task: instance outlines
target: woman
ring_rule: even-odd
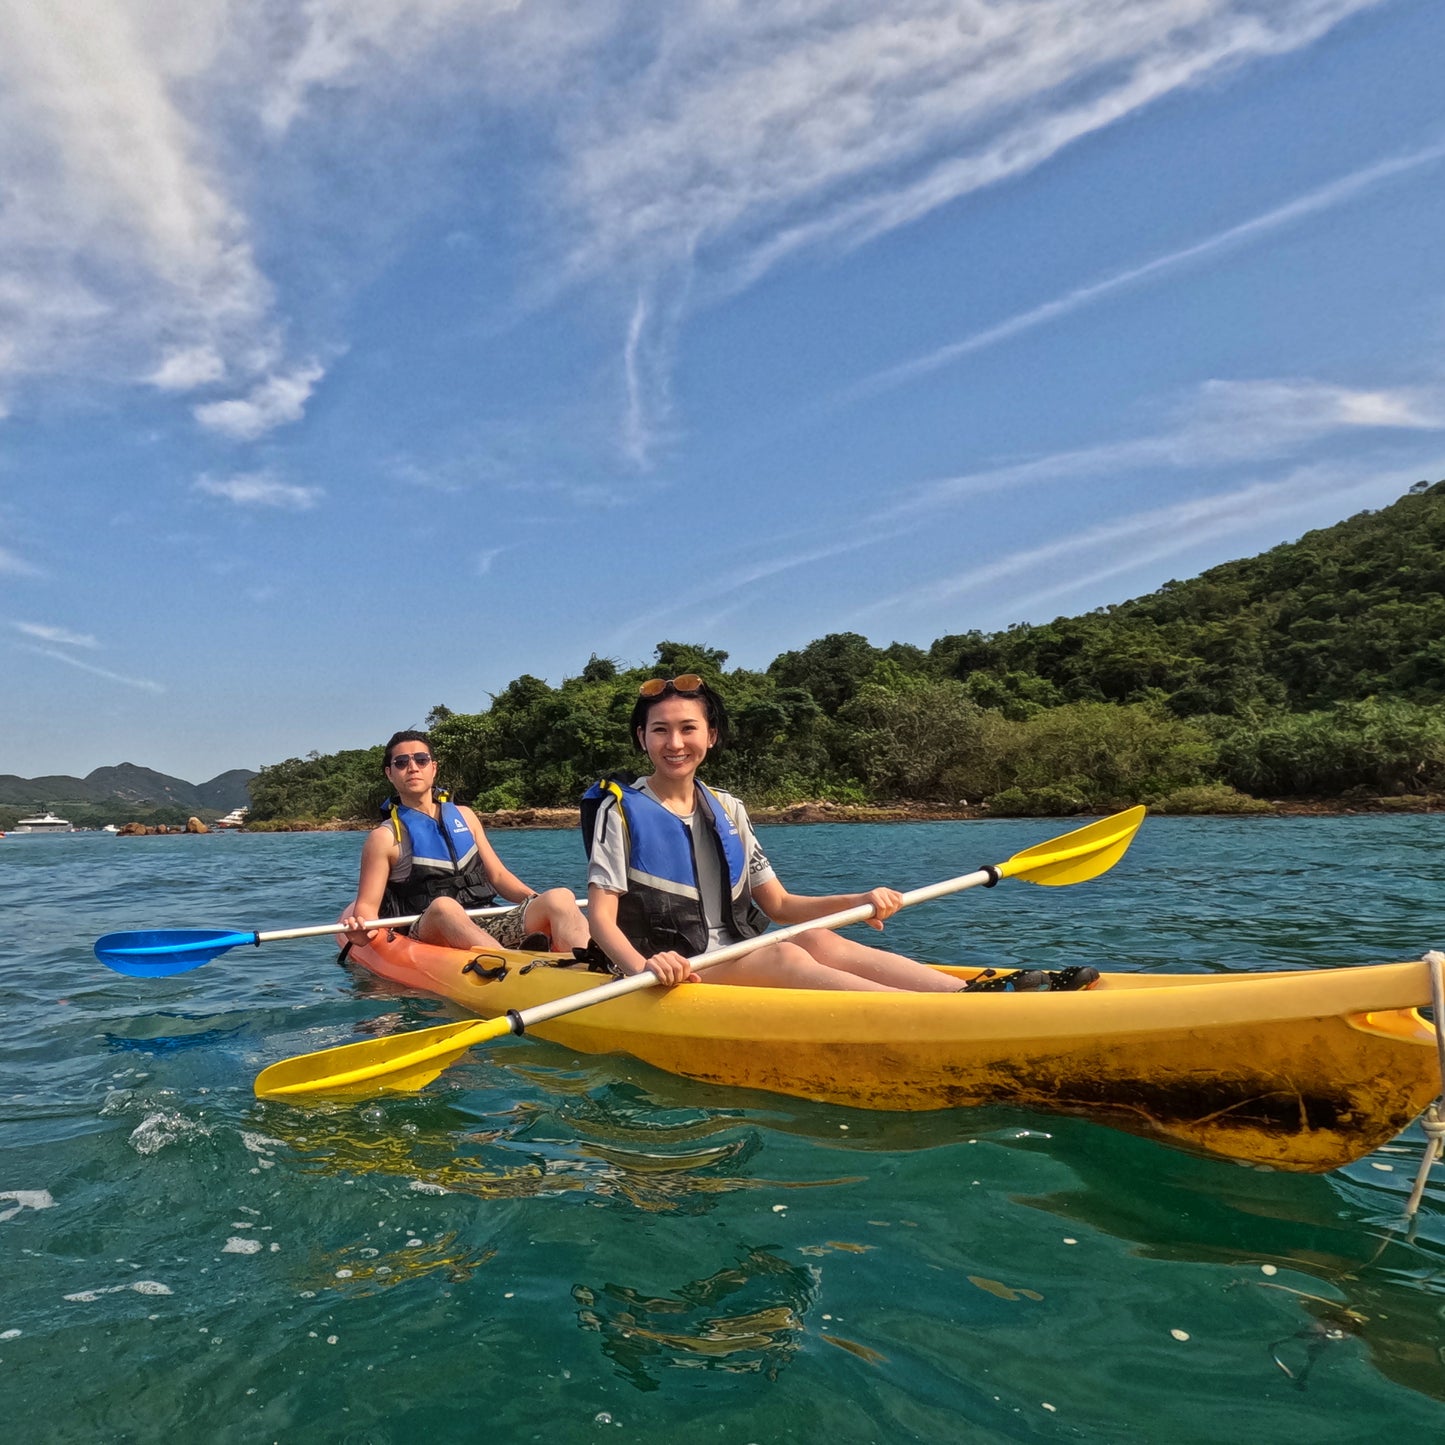
[[[436,764],[426,733],[407,731],[395,733],[385,747],[383,769],[397,795],[387,822],[371,831],[363,847],[357,895],[339,920],[351,941],[360,944],[371,935],[361,924],[380,917],[422,915],[409,932],[420,941],[461,948],[552,949],[565,952],[588,945],[588,927],[568,889],[552,889],[538,895],[502,864],[473,809],[452,804],[436,787]],[[466,910],[495,903],[494,893],[518,906],[489,920],[485,931],[467,916]]]
[[[634,740],[650,759],[654,772],[631,787],[608,781],[590,789],[584,807],[584,827],[591,814],[588,886],[590,933],[620,975],[649,970],[667,985],[697,979],[686,957],[761,933],[770,921],[791,926],[870,902],[876,911],[868,924],[877,930],[901,905],[900,894],[889,888],[835,896],[800,896],[785,889],[758,844],[741,801],[700,783],[697,770],[726,731],[726,715],[721,699],[700,677],[689,674],[670,679],[650,679],[642,685],[630,722]],[[712,983],[830,990],[958,992],[956,977],[819,928],[708,969],[706,979]],[[1034,983],[1016,977],[1015,987],[1049,987],[1042,973]]]

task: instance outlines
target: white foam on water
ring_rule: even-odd
[[[131,1290],[142,1295],[170,1295],[174,1293],[170,1287],[157,1281],[144,1280],[76,1292],[63,1296],[67,1302],[94,1302],[103,1296]]]
[[[409,1183],[409,1189],[413,1192],[436,1195],[444,1195],[449,1192],[445,1187],[426,1181],[414,1180]]]
[[[260,1241],[237,1236],[233,1236],[228,1238],[222,1249],[221,1253],[246,1254],[254,1254],[260,1252],[262,1245]]]
[[[0,1222],[4,1222],[15,1216],[25,1209],[41,1210],[54,1207],[55,1202],[48,1190],[14,1190],[0,1191],[0,1201],[14,1201],[13,1207],[0,1213]]]
[[[212,1133],[210,1128],[179,1113],[162,1111],[150,1115],[140,1123],[132,1133],[129,1140],[132,1147],[141,1155],[148,1156],[177,1141],[192,1137],[207,1137]]]
[[[8,1341],[22,1336],[22,1331],[18,1328],[0,1332],[0,1341]]]

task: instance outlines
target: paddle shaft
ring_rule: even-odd
[[[807,931],[839,929],[871,918],[875,911],[873,904],[862,904],[811,920],[771,931],[691,958],[689,962],[695,973],[775,944],[787,941]],[[584,993],[508,1013],[513,1033],[521,1034],[529,1026],[599,1003],[657,985],[660,981],[655,973],[644,971],[589,990]],[[902,894],[900,907],[906,907],[976,886],[988,886],[998,881],[999,873],[994,867],[984,867],[966,875],[924,886]]]
[[[328,924],[292,929],[256,933],[253,938],[257,944],[273,941],[326,935],[343,931],[338,922]],[[380,919],[364,923],[362,929],[396,928],[410,925],[418,921],[422,915],[418,915]],[[481,918],[502,915],[521,905],[509,903],[503,905],[465,911],[468,917]],[[587,899],[573,899],[579,908],[586,907]]]

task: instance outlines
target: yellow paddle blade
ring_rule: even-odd
[[[1018,877],[1030,882],[1047,886],[1062,886],[1089,880],[1110,869],[1127,850],[1145,815],[1144,806],[1136,806],[1015,854],[997,868],[1002,877]]]
[[[467,1021],[355,1043],[283,1060],[266,1068],[256,1078],[254,1088],[258,1098],[295,1098],[299,1096],[340,1096],[386,1092],[413,1092],[424,1087],[471,1047],[512,1033],[509,1019],[505,1018]]]

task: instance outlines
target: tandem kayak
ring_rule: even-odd
[[[1418,1011],[1431,1000],[1429,964],[1413,962],[1338,969],[1215,975],[1105,973],[1091,990],[1076,993],[864,994],[697,984],[634,993],[537,1024],[531,1032],[581,1053],[624,1053],[668,1072],[710,1084],[755,1089],[864,1109],[910,1111],[998,1104],[1081,1116],[1203,1154],[1303,1172],[1327,1172],[1368,1154],[1406,1128],[1443,1089],[1434,1026]],[[368,972],[401,986],[442,998],[482,1017],[496,1017],[583,992],[606,980],[558,956],[441,948],[381,932],[349,957]],[[978,970],[949,968],[963,982]]]

